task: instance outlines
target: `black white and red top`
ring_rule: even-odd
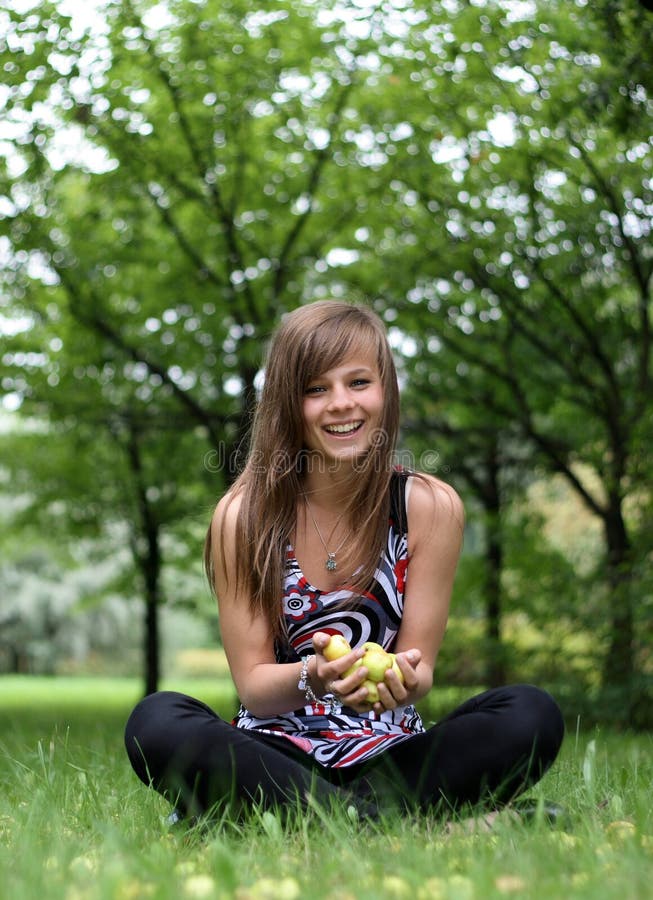
[[[346,589],[326,592],[313,587],[303,575],[291,545],[287,549],[287,565],[284,583],[283,605],[288,641],[276,646],[276,655],[279,662],[297,662],[303,655],[313,653],[312,636],[317,631],[342,634],[354,648],[372,640],[391,652],[401,623],[405,585],[409,563],[406,518],[406,498],[410,474],[399,469],[393,475],[390,488],[391,500],[387,543],[381,555],[371,589],[360,596]],[[390,743],[404,740],[425,730],[422,721],[414,706],[410,705],[381,713],[359,713],[348,707],[333,711],[330,704],[317,701],[286,714],[270,717],[255,717],[241,705],[233,724],[240,728],[255,730],[286,737],[325,767],[344,767],[363,762],[387,748]]]

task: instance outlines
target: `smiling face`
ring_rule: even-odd
[[[395,366],[383,322],[371,309],[339,301],[317,301],[297,308],[284,317],[270,344],[265,365],[265,377],[252,428],[250,461],[252,468],[264,459],[271,462],[265,469],[266,490],[274,492],[288,475],[308,474],[306,453],[351,460],[358,456],[358,471],[386,472],[391,469],[399,426],[399,395]]]
[[[384,396],[382,383],[375,357],[371,355],[356,355],[347,358],[339,365],[310,380],[304,392],[302,407],[305,448],[326,458],[342,461],[355,458],[367,452],[378,435],[383,419]]]

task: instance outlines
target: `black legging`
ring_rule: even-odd
[[[163,794],[184,813],[200,813],[215,808],[243,809],[254,802],[266,806],[286,806],[289,802],[305,809],[308,795],[323,805],[342,798],[359,805],[363,813],[373,808],[371,799],[425,809],[454,810],[465,804],[501,805],[539,780],[556,758],[565,729],[560,710],[548,693],[530,685],[515,685],[487,691],[471,699],[426,731],[395,745],[363,764],[334,769],[321,766],[285,738],[233,727],[200,701],[177,692],[161,692],[148,696],[135,707],[126,726],[125,741],[131,764],[141,780]]]

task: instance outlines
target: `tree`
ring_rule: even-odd
[[[245,435],[264,339],[281,313],[306,299],[356,290],[414,339],[415,353],[405,366],[430,386],[433,370],[447,373],[447,427],[467,437],[483,385],[482,431],[518,442],[526,470],[560,471],[605,527],[605,602],[609,624],[604,681],[630,693],[639,652],[633,579],[646,553],[633,506],[650,504],[650,468],[642,451],[650,442],[650,220],[651,16],[631,2],[518,4],[500,0],[355,6],[282,0],[269,12],[246,0],[171,0],[164,6],[126,0],[106,5],[106,33],[78,36],[54,5],[40,4],[27,15],[4,12],[0,57],[6,73],[5,112],[12,134],[0,184],[5,290],[13,314],[32,323],[18,345],[33,364],[5,363],[3,384],[41,412],[54,413],[56,391],[35,394],[33,379],[53,365],[56,352],[41,338],[84,329],[96,356],[78,364],[106,400],[116,372],[129,403],[196,424],[231,478],[233,455]],[[76,139],[80,153],[61,152],[62,136]]]
[[[148,616],[147,683],[150,690],[158,677],[156,624],[161,564],[160,533],[171,521],[149,499],[151,492],[178,483],[192,492],[199,479],[185,472],[168,427],[195,437],[196,426],[214,453],[211,463],[218,493],[235,472],[235,456],[246,434],[262,342],[281,313],[308,292],[317,271],[330,269],[330,252],[342,235],[348,244],[366,208],[361,198],[374,189],[374,171],[368,190],[353,191],[349,166],[358,162],[357,113],[347,102],[365,76],[365,56],[355,57],[306,4],[287,2],[266,13],[247,0],[168,3],[163,18],[160,4],[124,2],[106,5],[106,30],[80,35],[56,4],[40,3],[27,14],[4,8],[0,54],[7,80],[3,97],[10,134],[0,176],[0,225],[6,262],[1,279],[19,327],[3,360],[3,388],[19,399],[22,415],[43,415],[74,442],[81,433],[96,440],[109,477],[100,485],[69,478],[70,470],[58,472],[59,486],[36,465],[39,503],[65,498],[74,519],[84,498],[110,492],[100,512],[124,517],[133,527],[131,546],[143,580]],[[121,450],[117,460],[107,461],[108,438]]]
[[[53,538],[61,548],[81,540],[94,553],[96,564],[116,557],[122,539],[130,550],[120,578],[121,593],[128,598],[142,597],[144,606],[143,639],[143,673],[146,693],[156,690],[160,675],[159,616],[166,598],[163,591],[164,548],[168,542],[167,556],[178,565],[183,558],[188,569],[197,553],[208,521],[208,504],[202,500],[208,488],[208,473],[203,465],[204,439],[188,427],[178,428],[179,417],[164,422],[161,408],[157,419],[134,397],[122,406],[94,391],[96,382],[76,379],[72,370],[59,366],[56,402],[48,407],[54,422],[28,425],[2,436],[6,490],[20,498],[20,509],[12,515],[13,527],[34,533],[39,529],[44,542]],[[98,601],[109,589],[100,578],[93,594]],[[37,396],[42,396],[35,375],[29,380]],[[173,586],[168,599],[173,603],[179,602]],[[207,509],[205,519],[189,511]],[[69,597],[61,608],[67,614],[72,602]],[[68,341],[68,364],[72,363],[72,346]],[[53,373],[41,373],[44,380]]]
[[[362,184],[352,191],[349,163],[356,163],[356,110],[347,103],[361,76],[358,62],[335,41],[328,27],[317,24],[314,7],[286,1],[267,14],[247,0],[168,3],[162,20],[158,3],[108,3],[106,34],[75,36],[69,21],[54,5],[40,4],[27,18],[7,10],[3,56],[9,77],[5,113],[15,132],[12,149],[22,162],[18,179],[5,166],[4,231],[10,250],[5,284],[16,308],[22,303],[28,315],[66,316],[102,338],[122,360],[144,366],[206,432],[211,445],[230,461],[246,430],[262,342],[281,313],[304,297],[315,269],[329,269],[329,252],[343,233],[350,237],[362,215],[358,199],[369,193]],[[57,154],[57,134],[79,141],[80,155]]]
[[[468,517],[482,533],[482,547],[474,552],[483,560],[479,571],[485,626],[485,638],[483,646],[485,680],[491,687],[506,683],[508,655],[502,634],[502,620],[505,604],[503,581],[505,560],[507,556],[507,519],[511,506],[523,495],[529,475],[524,452],[520,452],[518,436],[496,420],[485,401],[487,387],[483,380],[476,380],[473,403],[467,398],[456,402],[456,389],[460,376],[456,369],[458,362],[452,354],[439,352],[437,370],[425,359],[415,359],[404,400],[406,411],[405,439],[423,462],[433,457],[435,474],[442,470],[443,477],[452,482],[467,500]],[[445,363],[454,363],[454,369],[446,372]]]
[[[450,19],[444,26],[436,5],[432,18],[410,34],[410,62],[394,71],[401,109],[411,108],[410,137],[394,162],[398,174],[385,208],[394,208],[394,253],[387,249],[388,222],[372,236],[384,259],[372,277],[417,339],[416,365],[458,373],[447,385],[454,424],[461,406],[516,433],[531,452],[530,464],[561,473],[603,525],[605,545],[604,592],[608,645],[604,661],[604,686],[618,690],[622,710],[636,701],[634,677],[640,656],[635,628],[638,586],[633,580],[638,564],[633,555],[640,518],[628,510],[650,500],[650,468],[641,449],[652,439],[651,392],[651,282],[653,255],[650,244],[653,154],[650,139],[653,110],[649,53],[653,31],[651,18],[630,3],[540,4],[519,9],[499,2],[475,6],[448,4]],[[483,383],[483,409],[479,409],[478,383]],[[437,337],[437,353],[428,348],[431,337]]]

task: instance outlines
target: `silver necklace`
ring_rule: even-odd
[[[305,493],[302,494],[307,508],[314,525],[315,529],[327,555],[325,562],[326,571],[333,572],[337,571],[337,566],[336,555],[344,545],[349,536],[347,533],[335,550],[329,551],[328,546],[321,533],[307,497]],[[338,525],[344,514],[343,512],[337,519],[329,536],[328,542],[330,543],[332,537]]]

